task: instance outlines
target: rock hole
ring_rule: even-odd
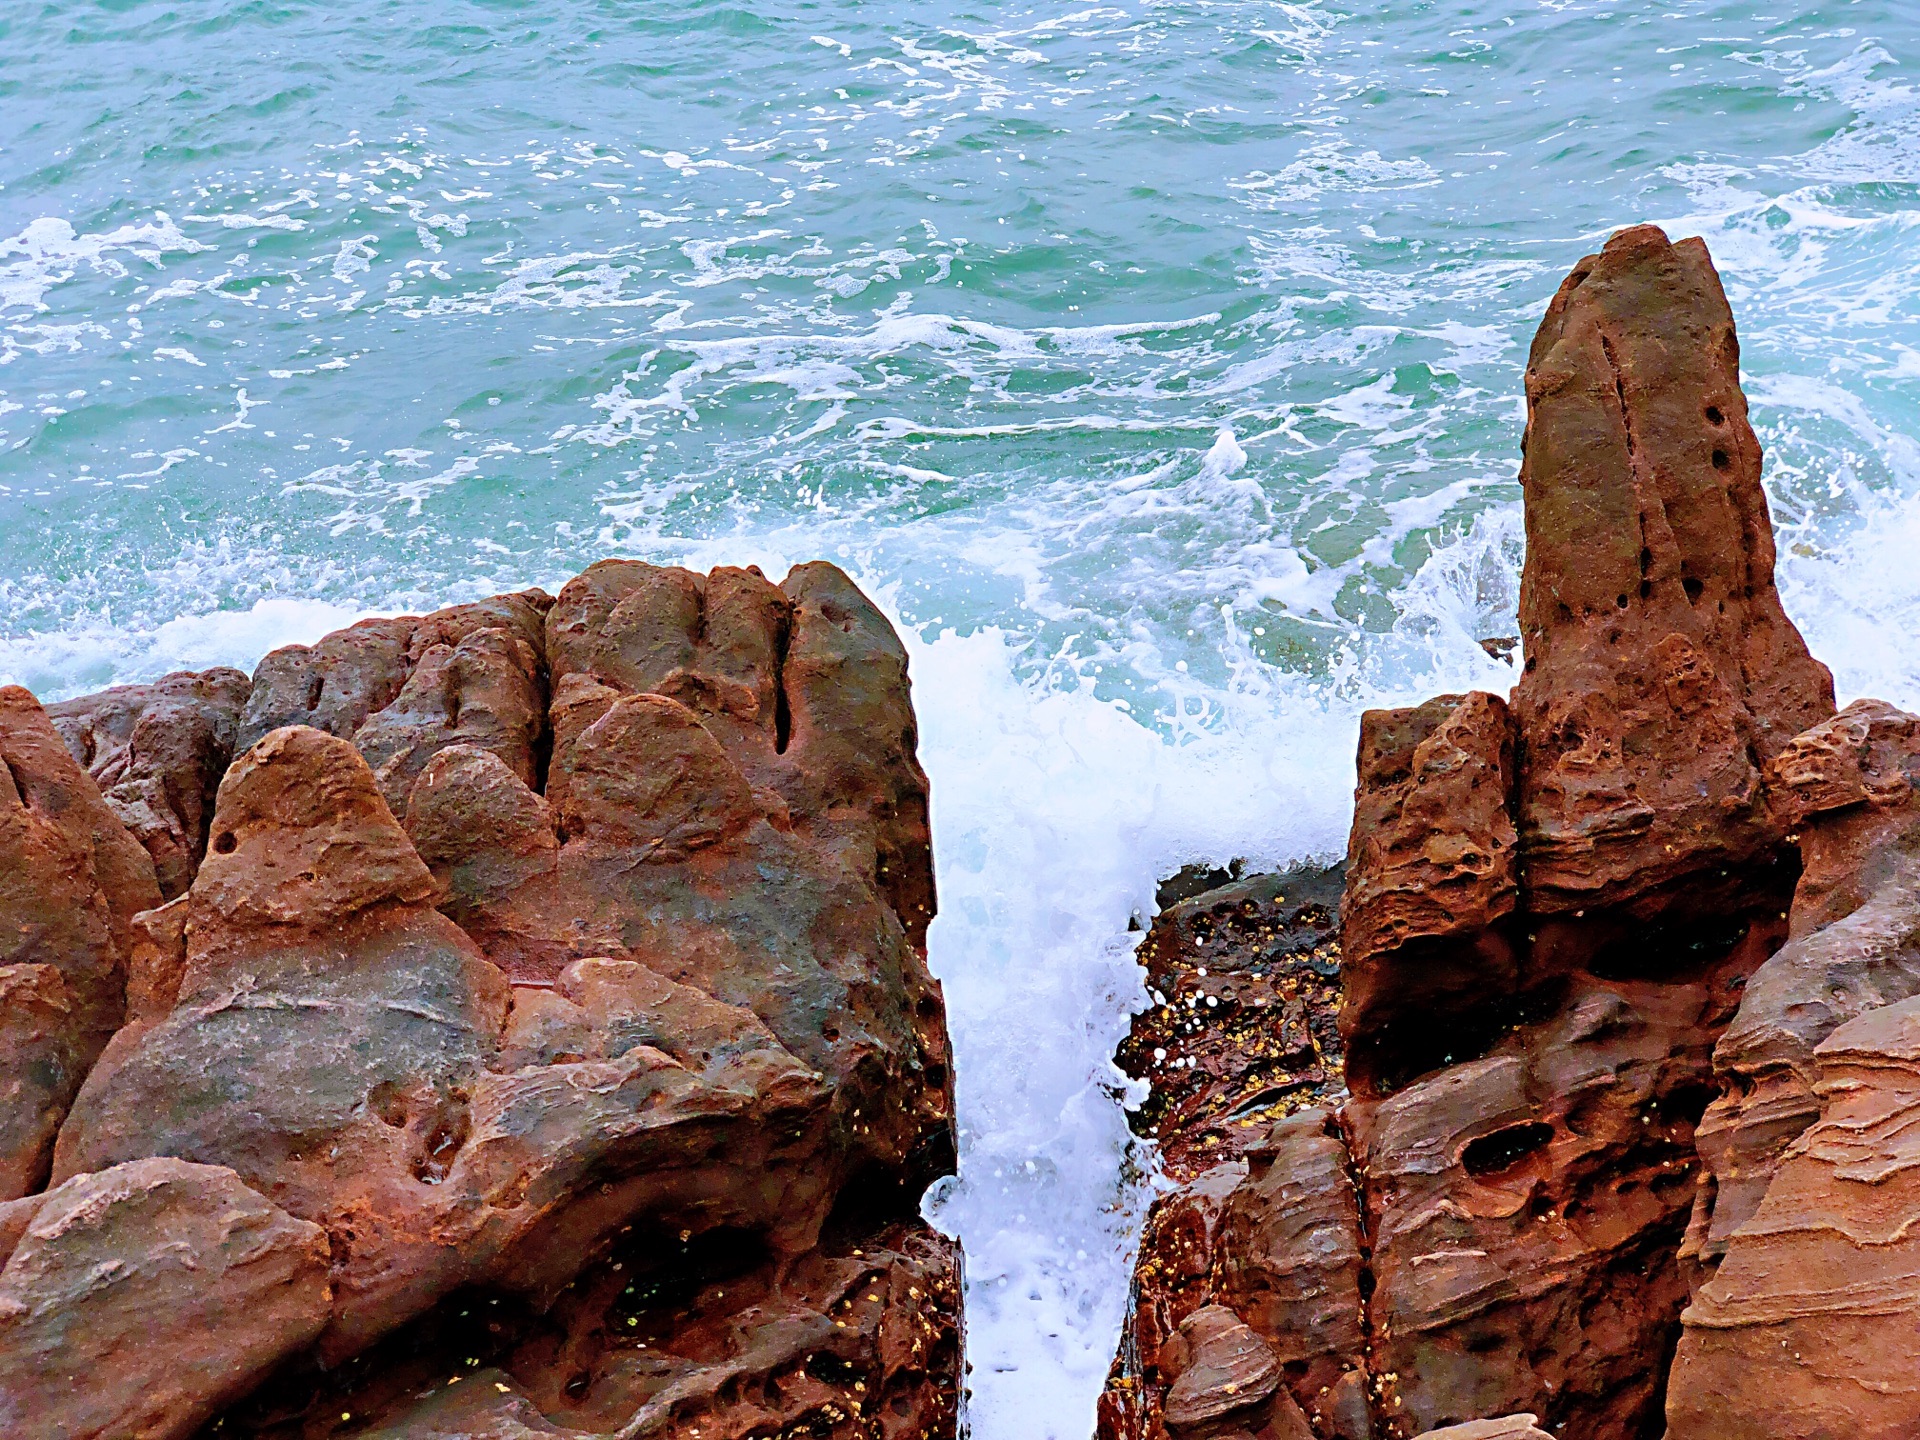
[[[591,1376],[585,1372],[576,1375],[569,1380],[563,1389],[570,1399],[578,1400],[585,1396],[591,1386]]]
[[[1702,594],[1704,587],[1703,581],[1696,577],[1686,575],[1682,580],[1683,587],[1690,603],[1697,602]]]
[[[215,853],[225,855],[233,853],[237,847],[237,837],[232,831],[223,831],[212,841],[212,847]]]
[[[391,1081],[385,1081],[374,1087],[368,1098],[368,1108],[384,1123],[395,1128],[404,1128],[407,1118],[407,1108],[404,1095],[399,1085]]]
[[[932,1019],[938,1016],[941,1008],[939,1001],[930,995],[924,995],[916,1002],[916,1012],[923,1019]]]
[[[1462,1153],[1462,1165],[1471,1176],[1482,1178],[1508,1171],[1532,1154],[1545,1147],[1553,1138],[1553,1127],[1541,1122],[1526,1122],[1499,1130],[1470,1142]]]
[[[1716,470],[1725,471],[1729,469],[1731,464],[1731,458],[1725,450],[1717,448],[1712,451],[1711,463]]]
[[[1621,609],[1626,609],[1629,603],[1627,594],[1621,594],[1616,597],[1616,606]]]
[[[1650,581],[1646,580],[1641,580],[1639,588],[1639,592],[1642,599],[1648,598],[1651,594],[1652,586]]]
[[[947,1069],[944,1065],[936,1063],[927,1067],[926,1072],[926,1078],[929,1085],[936,1089],[944,1089],[947,1081]]]
[[[1718,427],[1724,423],[1724,417],[1718,406],[1708,405],[1705,409],[1705,417],[1709,423]]]
[[[1649,547],[1643,546],[1640,551],[1639,560],[1640,572],[1644,578],[1649,574],[1653,557]]]

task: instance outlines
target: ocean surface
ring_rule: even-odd
[[[1514,678],[1475,642],[1515,633],[1521,373],[1528,338],[1562,274],[1617,226],[1647,219],[1709,240],[1736,310],[1792,612],[1849,696],[1920,700],[1920,9],[1905,1],[1533,0],[693,3],[661,0],[14,0],[0,8],[0,676],[54,698],[191,666],[242,664],[348,621],[563,578],[610,553],[700,565],[834,558],[883,602],[909,639],[933,793],[942,913],[931,936],[957,1046],[963,1161],[927,1208],[967,1244],[971,1428],[976,1440],[1084,1440],[1123,1310],[1128,1259],[1154,1160],[1129,1148],[1111,1047],[1141,995],[1128,926],[1179,863],[1332,856],[1345,842],[1356,715],[1366,704]]]

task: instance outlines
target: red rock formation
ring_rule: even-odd
[[[189,886],[162,908],[149,861],[21,691],[0,734],[14,776],[50,774],[71,793],[52,827],[29,797],[9,831],[22,858],[0,912],[68,927],[0,972],[13,1063],[29,1078],[51,1072],[37,1048],[62,1025],[108,1045],[67,1114],[70,1087],[18,1106],[21,1194],[52,1170],[57,1196],[159,1164],[217,1176],[320,1243],[319,1297],[302,1332],[268,1326],[216,1386],[152,1391],[182,1435],[222,1404],[221,1435],[334,1435],[343,1422],[431,1434],[452,1392],[490,1363],[510,1377],[469,1420],[507,1434],[644,1433],[681,1436],[951,1434],[958,1419],[957,1255],[916,1217],[920,1191],[952,1164],[951,1096],[942,1005],[918,944],[934,895],[903,653],[884,621],[832,567],[802,567],[781,589],[744,570],[703,577],[612,561],[550,600],[536,592],[357,627],[264,660],[236,728],[248,747],[220,777],[208,824],[184,801],[171,811]],[[113,739],[105,780],[133,769],[163,787],[189,773],[139,737],[198,735],[210,681],[180,678],[71,704],[63,717],[83,756]],[[107,1292],[72,1340],[47,1340],[50,1367],[133,1326],[147,1301]],[[241,1355],[213,1273],[204,1300],[181,1295],[205,1352]],[[27,1256],[49,1197],[0,1204],[0,1241]],[[45,1366],[17,1378],[20,1414],[71,1414]],[[90,1250],[49,1239],[54,1264],[107,1255],[136,1232],[122,1226]],[[138,1387],[93,1396],[110,1428],[139,1413]],[[137,856],[147,890],[99,876]],[[664,626],[660,595],[695,601]]]
[[[107,804],[152,856],[163,899],[183,894],[204,855],[216,788],[233,756],[240,717],[252,684],[240,671],[221,668],[201,673],[177,672],[149,685],[117,687],[100,694],[50,705],[46,711],[74,757],[95,779]]]
[[[12,1199],[38,1189],[46,1178],[54,1136],[82,1079],[122,1018],[134,914],[160,902],[152,861],[103,801],[93,781],[79,768],[43,711],[25,690],[0,687],[0,998],[0,1167],[0,1199]]]
[[[1270,1353],[1314,1436],[1398,1439],[1459,1424],[1585,1440],[1658,1435],[1669,1356],[1694,1270],[1680,1256],[1690,1214],[1713,1208],[1694,1129],[1716,1086],[1714,1047],[1733,1016],[1756,1007],[1746,982],[1787,937],[1796,839],[1807,866],[1798,914],[1855,915],[1796,944],[1833,946],[1845,924],[1865,926],[1902,893],[1886,848],[1907,793],[1896,720],[1880,711],[1832,719],[1831,683],[1779,608],[1756,439],[1739,392],[1733,322],[1703,246],[1644,227],[1622,232],[1575,269],[1552,304],[1530,356],[1524,487],[1529,542],[1522,591],[1525,673],[1510,702],[1478,693],[1365,716],[1341,921],[1341,1031],[1352,1095],[1292,1167],[1320,1180],[1290,1189],[1256,1181],[1259,1151],[1195,1177],[1155,1208],[1142,1249],[1129,1325],[1101,1413],[1105,1440],[1182,1440],[1228,1420],[1171,1406],[1194,1346],[1181,1335],[1196,1313],[1233,1317],[1231,1352],[1189,1387],[1216,1397],[1226,1375],[1259,1389]],[[1258,1301],[1272,1275],[1312,1277],[1322,1314]],[[1744,1115],[1777,1140],[1784,1116]]]
[[[1510,1016],[1520,977],[1509,921],[1518,902],[1516,833],[1510,813],[1513,784],[1513,737],[1506,704],[1494,695],[1438,696],[1413,710],[1371,710],[1362,715],[1356,799],[1341,925],[1341,1032],[1347,1044],[1347,1074],[1356,1088],[1374,1090],[1445,1060],[1448,1051],[1469,1049]]]
[[[1791,908],[1790,941],[1755,973],[1714,1056],[1721,1094],[1707,1109],[1696,1138],[1704,1166],[1684,1258],[1710,1268],[1725,1252],[1728,1238],[1755,1213],[1788,1146],[1818,1117],[1816,1047],[1842,1024],[1864,1013],[1920,994],[1920,800],[1909,773],[1920,769],[1920,721],[1878,701],[1861,701],[1792,741],[1767,768],[1775,805],[1799,846],[1804,866]]]
[[[1520,755],[1517,817],[1530,910],[1558,915],[1651,894],[1707,867],[1736,865],[1762,855],[1780,835],[1765,803],[1759,767],[1799,732],[1833,713],[1832,681],[1782,611],[1773,582],[1774,543],[1760,479],[1761,455],[1738,379],[1739,348],[1731,313],[1703,242],[1672,243],[1654,226],[1617,232],[1601,253],[1577,264],[1554,298],[1529,354],[1526,384],[1529,413],[1521,478],[1526,504],[1527,555],[1519,601],[1525,670],[1512,698]]]

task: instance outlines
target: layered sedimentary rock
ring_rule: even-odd
[[[1675,1363],[1667,1413],[1671,1440],[1804,1440],[1841,1435],[1880,1440],[1920,1434],[1920,1336],[1912,1322],[1920,1300],[1920,1011],[1920,998],[1863,1013],[1832,1032],[1814,1051],[1820,1117],[1778,1160],[1776,1173],[1754,1211],[1728,1238],[1720,1267],[1694,1297]]]
[[[1805,860],[1791,909],[1791,939],[1755,974],[1714,1054],[1720,1094],[1707,1109],[1697,1139],[1704,1166],[1685,1256],[1708,1270],[1725,1252],[1729,1238],[1758,1208],[1784,1152],[1818,1116],[1816,1049],[1836,1028],[1869,1011],[1920,995],[1920,799],[1911,777],[1920,770],[1920,721],[1882,702],[1860,701],[1792,741],[1768,766],[1775,806]]]
[[[219,1409],[218,1435],[405,1433],[920,1436],[953,1433],[958,1395],[958,1276],[955,1250],[916,1218],[919,1193],[952,1164],[951,1087],[942,1004],[920,945],[934,897],[903,650],[876,610],[832,567],[801,567],[781,588],[752,571],[685,572],[605,561],[551,599],[537,591],[363,625],[268,657],[253,678],[183,677],[62,706],[68,741],[108,784],[167,796],[170,850],[128,830],[150,812],[101,794],[22,691],[0,733],[15,777],[48,771],[78,799],[18,816],[17,920],[67,924],[0,972],[22,1071],[66,1086],[21,1107],[19,1200],[0,1214],[15,1266],[113,1265],[116,1248],[178,1255],[202,1289],[165,1276],[69,1301],[42,1284],[34,1365],[0,1376],[0,1400],[51,1434],[83,1412],[52,1377],[63,1364],[99,1366],[172,1295],[204,1371],[89,1394],[102,1433],[188,1434]],[[234,1193],[226,1216],[302,1242],[320,1260],[276,1297],[290,1318],[247,1332],[250,1275],[217,1257],[273,1247],[191,1229],[195,1201],[132,1203],[107,1230],[41,1232],[59,1197],[166,1166]],[[185,888],[163,907],[148,849],[178,861]],[[68,1072],[38,1062],[47,1035],[76,1055]],[[209,757],[242,746],[208,789]]]
[[[1793,973],[1793,946],[1833,948],[1851,923],[1861,1005],[1892,996],[1903,863],[1889,859],[1890,837],[1904,833],[1906,720],[1882,709],[1833,717],[1832,683],[1780,609],[1757,443],[1739,390],[1733,321],[1703,246],[1638,227],[1577,266],[1553,301],[1528,360],[1522,677],[1512,696],[1458,695],[1364,717],[1339,937],[1346,1084],[1332,1112],[1189,1180],[1156,1207],[1143,1245],[1128,1328],[1102,1410],[1109,1438],[1265,1433],[1256,1406],[1205,1415],[1172,1404],[1182,1385],[1217,1395],[1216,1375],[1261,1389],[1269,1355],[1311,1435],[1405,1440],[1419,1433],[1540,1433],[1591,1440],[1662,1434],[1667,1368],[1701,1247],[1714,1206],[1695,1131],[1709,1101],[1749,1055],[1812,1090],[1811,1050],[1832,1027],[1792,1000],[1838,973],[1831,953]],[[1193,1316],[1228,1312],[1249,1334],[1194,1382]],[[1812,1117],[1801,1109],[1740,1112],[1742,1164]],[[1317,1312],[1251,1298],[1274,1274],[1310,1281]],[[1772,983],[1782,996],[1767,1032],[1759,998]],[[1276,1187],[1283,1163],[1301,1180]]]

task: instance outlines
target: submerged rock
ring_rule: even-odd
[[[110,785],[135,770],[162,788],[219,767],[171,811],[181,893],[163,908],[151,860],[23,691],[0,716],[0,737],[15,777],[13,908],[29,941],[0,975],[17,1083],[14,1207],[0,1206],[0,1234],[19,1265],[107,1264],[147,1232],[120,1226],[84,1243],[70,1225],[37,1239],[56,1199],[156,1165],[225,1179],[320,1257],[298,1326],[263,1325],[217,1273],[179,1303],[185,1334],[154,1352],[226,1357],[215,1380],[94,1389],[100,1433],[187,1434],[220,1408],[220,1435],[637,1433],[693,1436],[953,1434],[958,1411],[958,1255],[917,1217],[920,1193],[952,1165],[952,1092],[942,1003],[921,944],[934,893],[903,652],[878,612],[832,567],[801,567],[782,589],[749,571],[686,572],[608,561],[551,600],[537,591],[362,626],[267,657],[249,686],[193,676],[64,706],[69,739]],[[143,1293],[106,1291],[65,1317],[46,1299],[40,1368],[6,1373],[19,1415],[68,1415],[64,1377],[146,1314]],[[170,770],[139,737],[155,729],[212,739]],[[68,798],[43,805],[39,776]]]

